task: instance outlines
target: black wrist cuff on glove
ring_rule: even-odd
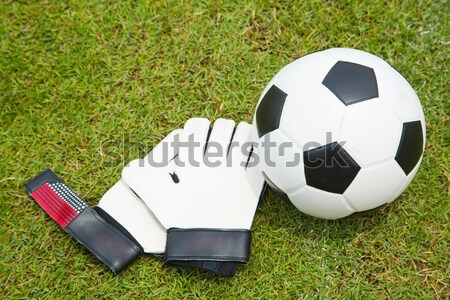
[[[240,263],[233,262],[205,261],[165,261],[165,265],[183,268],[196,268],[212,272],[218,275],[227,276],[234,276]]]
[[[183,267],[184,266],[197,267],[214,272],[221,275],[234,275],[237,264],[248,263],[250,253],[251,233],[249,230],[208,229],[188,229],[172,228],[167,231],[167,241],[165,257],[166,264]]]
[[[116,275],[140,255],[141,249],[137,242],[125,235],[121,230],[126,230],[122,227],[118,228],[103,218],[82,199],[74,192],[55,174],[50,169],[46,169],[35,178],[26,183],[25,187],[28,192],[45,211],[62,227],[73,237],[88,249],[112,270]]]

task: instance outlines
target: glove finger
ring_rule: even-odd
[[[230,149],[228,155],[228,162],[231,162],[231,166],[236,168],[245,167],[249,159],[249,157],[253,144],[251,140],[251,125],[245,122],[240,122],[238,125],[233,137],[232,143],[230,145]]]
[[[204,154],[205,146],[210,128],[210,120],[203,118],[192,118],[186,122],[181,135],[179,146],[179,151],[178,156],[174,159],[175,163],[179,166],[186,166],[197,167],[202,160]]]
[[[208,141],[206,147],[205,153],[204,162],[207,166],[216,167],[226,162],[227,153],[230,145],[231,141],[235,128],[235,123],[233,120],[217,119],[214,124]]]

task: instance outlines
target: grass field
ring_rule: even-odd
[[[448,86],[450,29],[450,7],[447,1],[369,1],[365,4],[354,1],[262,1],[251,3],[239,1],[11,1],[0,1],[0,49],[1,153],[0,172],[1,226],[0,297],[15,299],[29,297],[39,299],[86,298],[196,298],[255,299],[259,298],[326,299],[449,299],[450,275],[449,189],[450,95]],[[268,192],[260,204],[254,221],[251,260],[232,278],[220,278],[202,271],[165,268],[159,258],[145,255],[118,276],[114,276],[96,259],[52,221],[25,192],[22,184],[49,166],[92,205],[119,179],[123,164],[148,151],[172,129],[182,126],[188,118],[202,116],[213,120],[222,117],[251,122],[258,97],[273,75],[286,64],[307,53],[332,47],[353,47],[374,53],[386,60],[402,73],[415,89],[423,104],[427,123],[427,145],[422,166],[412,184],[398,200],[370,216],[354,220],[326,221],[302,215],[289,203]]]

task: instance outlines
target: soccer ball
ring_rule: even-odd
[[[273,190],[291,201],[300,211],[313,216],[328,219],[337,219],[353,215],[365,214],[394,200],[405,190],[417,172],[421,161],[425,142],[425,121],[420,101],[412,88],[402,76],[386,62],[376,56],[359,50],[343,48],[335,48],[306,55],[285,66],[269,83],[261,95],[253,120],[253,132],[259,141],[257,151],[264,177]]]

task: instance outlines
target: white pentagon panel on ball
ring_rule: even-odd
[[[363,211],[373,209],[392,201],[392,200],[396,198],[396,193],[406,177],[404,173],[397,163],[393,159],[388,162],[377,164],[367,168],[362,168],[349,187],[343,194],[351,206],[357,211]]]
[[[337,61],[332,57],[328,55],[324,51],[321,51],[306,55],[294,61],[283,68],[279,75],[273,83],[289,95],[300,90],[300,92],[311,84],[320,84],[323,79]]]
[[[362,167],[370,165],[379,162],[394,158],[396,154],[402,132],[403,125],[399,118],[388,108],[384,105],[380,99],[373,99],[352,105],[347,107],[338,138],[343,147],[356,161]]]
[[[404,122],[423,120],[423,112],[420,101],[418,97],[413,89],[403,76],[390,66],[383,68],[377,69],[377,78],[379,89],[379,96],[388,107],[392,109],[395,114]]]
[[[316,79],[323,78],[329,70],[335,63],[334,59],[329,57],[321,52],[313,53],[300,58],[287,65],[274,76],[264,90],[258,102],[258,107],[269,91],[275,89],[283,92],[288,99],[291,95],[295,95],[298,89],[307,86]],[[309,70],[308,74],[305,74],[304,69]],[[319,55],[320,57],[320,61],[315,57]]]
[[[312,147],[318,147],[334,141],[338,138],[339,129],[344,115],[345,107],[329,90],[322,86],[321,81],[318,81],[298,91],[286,101],[280,123],[280,127],[286,135],[290,137],[300,147],[305,151]]]
[[[333,57],[337,60],[350,62],[355,63],[369,67],[374,68],[382,68],[390,65],[383,60],[376,56],[367,52],[355,49],[347,48],[333,48],[325,51],[328,55]]]
[[[397,191],[395,196],[394,199],[399,197],[406,189],[412,181],[414,178],[419,169],[422,159],[422,157],[414,168],[404,179],[402,183]]]
[[[343,195],[322,191],[308,186],[287,194],[292,203],[302,212],[315,217],[327,219],[339,219],[350,215],[355,212],[351,206],[347,202]]]
[[[287,193],[288,191],[297,189],[305,185],[305,179],[303,163],[303,155],[301,150],[287,137],[278,129],[278,130],[273,131],[261,138],[258,147],[258,152],[260,159],[260,165],[266,179],[268,181],[282,192]],[[270,146],[264,143],[269,142],[274,144]]]

